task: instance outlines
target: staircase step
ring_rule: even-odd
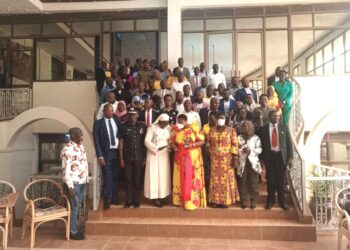
[[[221,219],[243,219],[272,219],[295,220],[297,219],[297,213],[295,209],[291,208],[287,212],[278,207],[274,207],[270,210],[266,210],[263,206],[258,205],[256,209],[252,209],[248,208],[244,210],[237,206],[232,206],[226,209],[215,208],[199,208],[193,211],[189,211],[173,206],[163,206],[162,208],[158,208],[148,205],[141,205],[141,207],[136,209],[132,208],[126,209],[121,206],[112,206],[109,210],[89,212],[89,220],[119,218],[180,218],[178,219],[184,218]]]
[[[288,241],[316,241],[316,228],[312,225],[304,225],[292,220],[283,220],[275,219],[271,220],[261,219],[220,219],[176,218],[159,218],[146,217],[142,218],[117,218],[109,219],[89,220],[86,225],[86,234],[91,235],[133,236],[164,237],[195,238],[241,239]]]

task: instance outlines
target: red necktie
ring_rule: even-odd
[[[276,148],[278,144],[277,139],[277,130],[274,124],[272,134],[272,147],[275,148]]]
[[[150,125],[150,113],[149,115],[150,110],[147,111],[146,124],[148,128]]]

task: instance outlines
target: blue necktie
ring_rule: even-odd
[[[109,125],[110,139],[111,146],[115,146],[116,142],[114,136],[114,131],[111,123],[111,119],[109,119]]]

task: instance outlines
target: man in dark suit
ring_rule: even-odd
[[[250,88],[249,85],[249,81],[245,76],[242,80],[242,88],[237,90],[234,97],[236,101],[240,101],[246,104],[246,98],[247,94],[252,94],[253,98],[256,104],[257,103],[258,103],[257,95],[256,90]]]
[[[219,111],[219,99],[216,97],[212,97],[210,101],[210,104],[209,108],[204,108],[200,109],[199,114],[202,126],[203,126],[208,123],[208,120],[210,112],[215,111]]]
[[[104,208],[105,209],[109,209],[111,204],[119,205],[117,190],[117,181],[120,170],[118,164],[118,131],[120,126],[119,122],[113,115],[113,106],[110,104],[106,104],[103,109],[103,118],[95,121],[93,128],[93,133],[95,149],[98,162],[102,169],[103,177]]]
[[[279,77],[281,70],[282,70],[280,66],[278,66],[277,68],[276,66],[275,73],[275,74],[269,77],[267,81],[268,82],[268,86],[275,84],[273,83],[279,81]]]
[[[116,83],[116,89],[114,91],[116,98],[117,101],[119,101],[123,100],[127,105],[131,103],[132,101],[132,97],[129,91],[125,89],[124,88],[123,82],[119,79]]]
[[[234,100],[230,98],[230,89],[225,89],[223,94],[223,98],[221,100],[220,98],[219,110],[223,112],[224,113],[226,118],[228,118],[231,111],[232,112],[234,110],[235,106],[235,102]]]
[[[145,109],[140,112],[138,119],[138,121],[140,121],[146,124],[147,127],[149,127],[157,118],[159,114],[156,110],[153,109],[153,103],[152,99],[149,98],[145,100],[144,105]]]
[[[263,151],[262,153],[262,157],[266,167],[267,181],[267,189],[268,193],[267,200],[266,209],[271,209],[275,200],[275,196],[276,190],[278,195],[278,201],[281,208],[288,211],[288,205],[286,204],[284,195],[285,189],[285,173],[287,166],[291,167],[293,163],[293,146],[288,128],[283,124],[279,122],[279,116],[275,110],[274,110],[269,113],[269,124],[263,126],[260,132],[260,137]]]

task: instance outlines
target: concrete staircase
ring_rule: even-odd
[[[242,210],[238,204],[227,209],[213,208],[200,208],[194,211],[187,211],[183,209],[169,205],[159,208],[153,207],[148,200],[144,199],[140,208],[134,208],[124,209],[123,206],[113,206],[108,210],[104,211],[101,209],[89,212],[89,218],[86,224],[86,234],[91,235],[134,236],[165,237],[196,238],[241,239],[264,240],[289,241],[316,241],[316,227],[312,224],[300,224],[298,221],[298,216],[296,211],[293,207],[289,195],[286,197],[290,206],[290,210],[285,211],[276,206],[269,210],[265,210],[264,206],[266,199],[266,186],[261,185],[259,198],[257,208],[253,210],[249,208]],[[102,208],[102,201],[99,207]]]

